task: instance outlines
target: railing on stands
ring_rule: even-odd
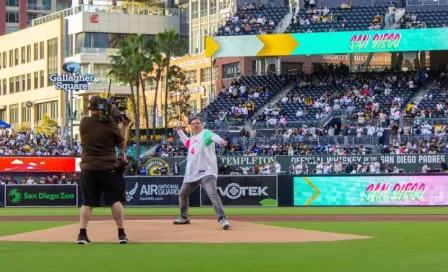
[[[49,15],[38,18],[33,20],[33,26],[39,25],[47,22],[84,12],[95,13],[120,14],[133,14],[138,15],[161,16],[179,16],[179,9],[175,8],[169,8],[147,7],[125,7],[105,5],[92,5],[85,4],[74,7],[66,9]]]
[[[420,124],[425,124],[423,123],[428,122],[428,124],[435,125],[439,124],[442,125],[446,125],[448,122],[448,117],[444,117],[446,118],[430,118],[420,119],[420,121],[418,121],[413,118],[404,118],[403,120],[403,124],[406,125],[412,125],[416,123],[416,122],[420,122]]]
[[[406,5],[409,6],[433,6],[448,5],[448,1],[446,0],[430,0],[432,1],[424,0],[406,0]]]
[[[227,131],[232,130],[238,130],[238,132],[241,128],[241,127],[245,125],[245,120],[232,120],[234,121],[224,122],[219,121],[217,122],[206,122],[206,128],[216,130],[223,130]]]
[[[412,140],[416,143],[421,139],[421,140],[425,141],[425,140],[429,142],[433,140],[434,139],[437,143],[441,138],[443,141],[443,143],[448,144],[448,137],[447,135],[439,137],[435,137],[432,133],[431,135],[414,135],[406,136],[402,135],[398,136],[390,136],[390,141],[391,143],[394,139],[395,140],[400,143],[403,141],[408,142]]]
[[[294,137],[290,138],[280,137],[257,137],[245,138],[237,137],[232,139],[232,143],[239,143],[245,146],[251,146],[255,144],[283,144],[281,145],[290,144],[301,143],[309,145],[333,145],[338,144],[339,146],[354,147],[359,147],[359,145],[370,146],[374,146],[378,145],[379,137],[369,136],[356,137],[354,136],[318,136],[316,137]]]

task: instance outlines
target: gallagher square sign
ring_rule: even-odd
[[[80,64],[75,62],[67,62],[62,67],[63,71],[67,73],[62,75],[54,74],[49,75],[49,81],[55,83],[56,90],[62,90],[67,92],[71,90],[88,90],[89,85],[87,84],[94,81],[94,75],[89,74],[85,75],[77,74],[81,69]]]

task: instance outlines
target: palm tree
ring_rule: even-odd
[[[121,81],[127,82],[129,84],[131,92],[131,102],[133,106],[135,119],[135,128],[136,146],[137,158],[140,154],[140,120],[139,101],[135,102],[135,96],[134,87],[137,87],[137,101],[138,99],[138,93],[139,87],[136,74],[139,69],[135,64],[134,59],[135,61],[134,51],[135,53],[135,44],[131,43],[129,38],[124,40],[120,41],[119,45],[119,49],[117,54],[111,55],[109,57],[111,61],[112,65],[109,75],[116,78]]]
[[[165,60],[160,53],[157,52],[157,47],[155,47],[153,52],[153,56],[152,60],[155,67],[154,68],[155,76],[148,79],[150,79],[155,80],[156,84],[155,89],[155,93],[153,107],[153,117],[152,121],[153,129],[153,144],[155,144],[156,134],[156,128],[157,106],[157,101],[159,90],[159,85],[164,67],[166,66],[166,62]]]
[[[168,102],[169,84],[168,82],[170,77],[169,73],[171,56],[174,56],[183,54],[185,50],[184,45],[184,41],[180,39],[179,34],[173,29],[163,32],[157,34],[156,39],[160,52],[165,55],[166,65],[165,101],[165,114],[164,112],[165,118],[164,122],[165,124],[165,135],[168,135]]]
[[[135,36],[131,36],[130,39],[135,45],[134,62],[138,67],[137,80],[140,84],[136,86],[140,86],[141,83],[144,112],[146,135],[146,143],[149,147],[150,134],[149,129],[149,118],[147,102],[146,96],[145,81],[147,75],[153,72],[154,68],[153,62],[155,53],[154,49],[156,46],[153,40],[148,40],[143,35],[139,35]]]

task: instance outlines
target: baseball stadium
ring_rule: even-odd
[[[0,271],[104,271],[117,270],[182,271],[289,271],[294,269],[321,272],[447,272],[448,265],[447,237],[448,217],[448,2],[444,0],[350,0],[261,0],[251,3],[240,0],[124,0],[7,0],[0,4]]]

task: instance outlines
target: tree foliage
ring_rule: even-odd
[[[187,87],[188,82],[186,82],[186,75],[180,67],[174,65],[169,68],[168,89],[170,90],[169,94],[168,113],[168,125],[172,126],[178,121],[185,121],[188,117],[191,112],[192,107],[189,100],[191,96]]]
[[[49,117],[45,114],[42,119],[40,124],[35,126],[34,129],[35,133],[38,134],[44,135],[48,137],[57,137],[57,129],[58,125],[57,121]]]

